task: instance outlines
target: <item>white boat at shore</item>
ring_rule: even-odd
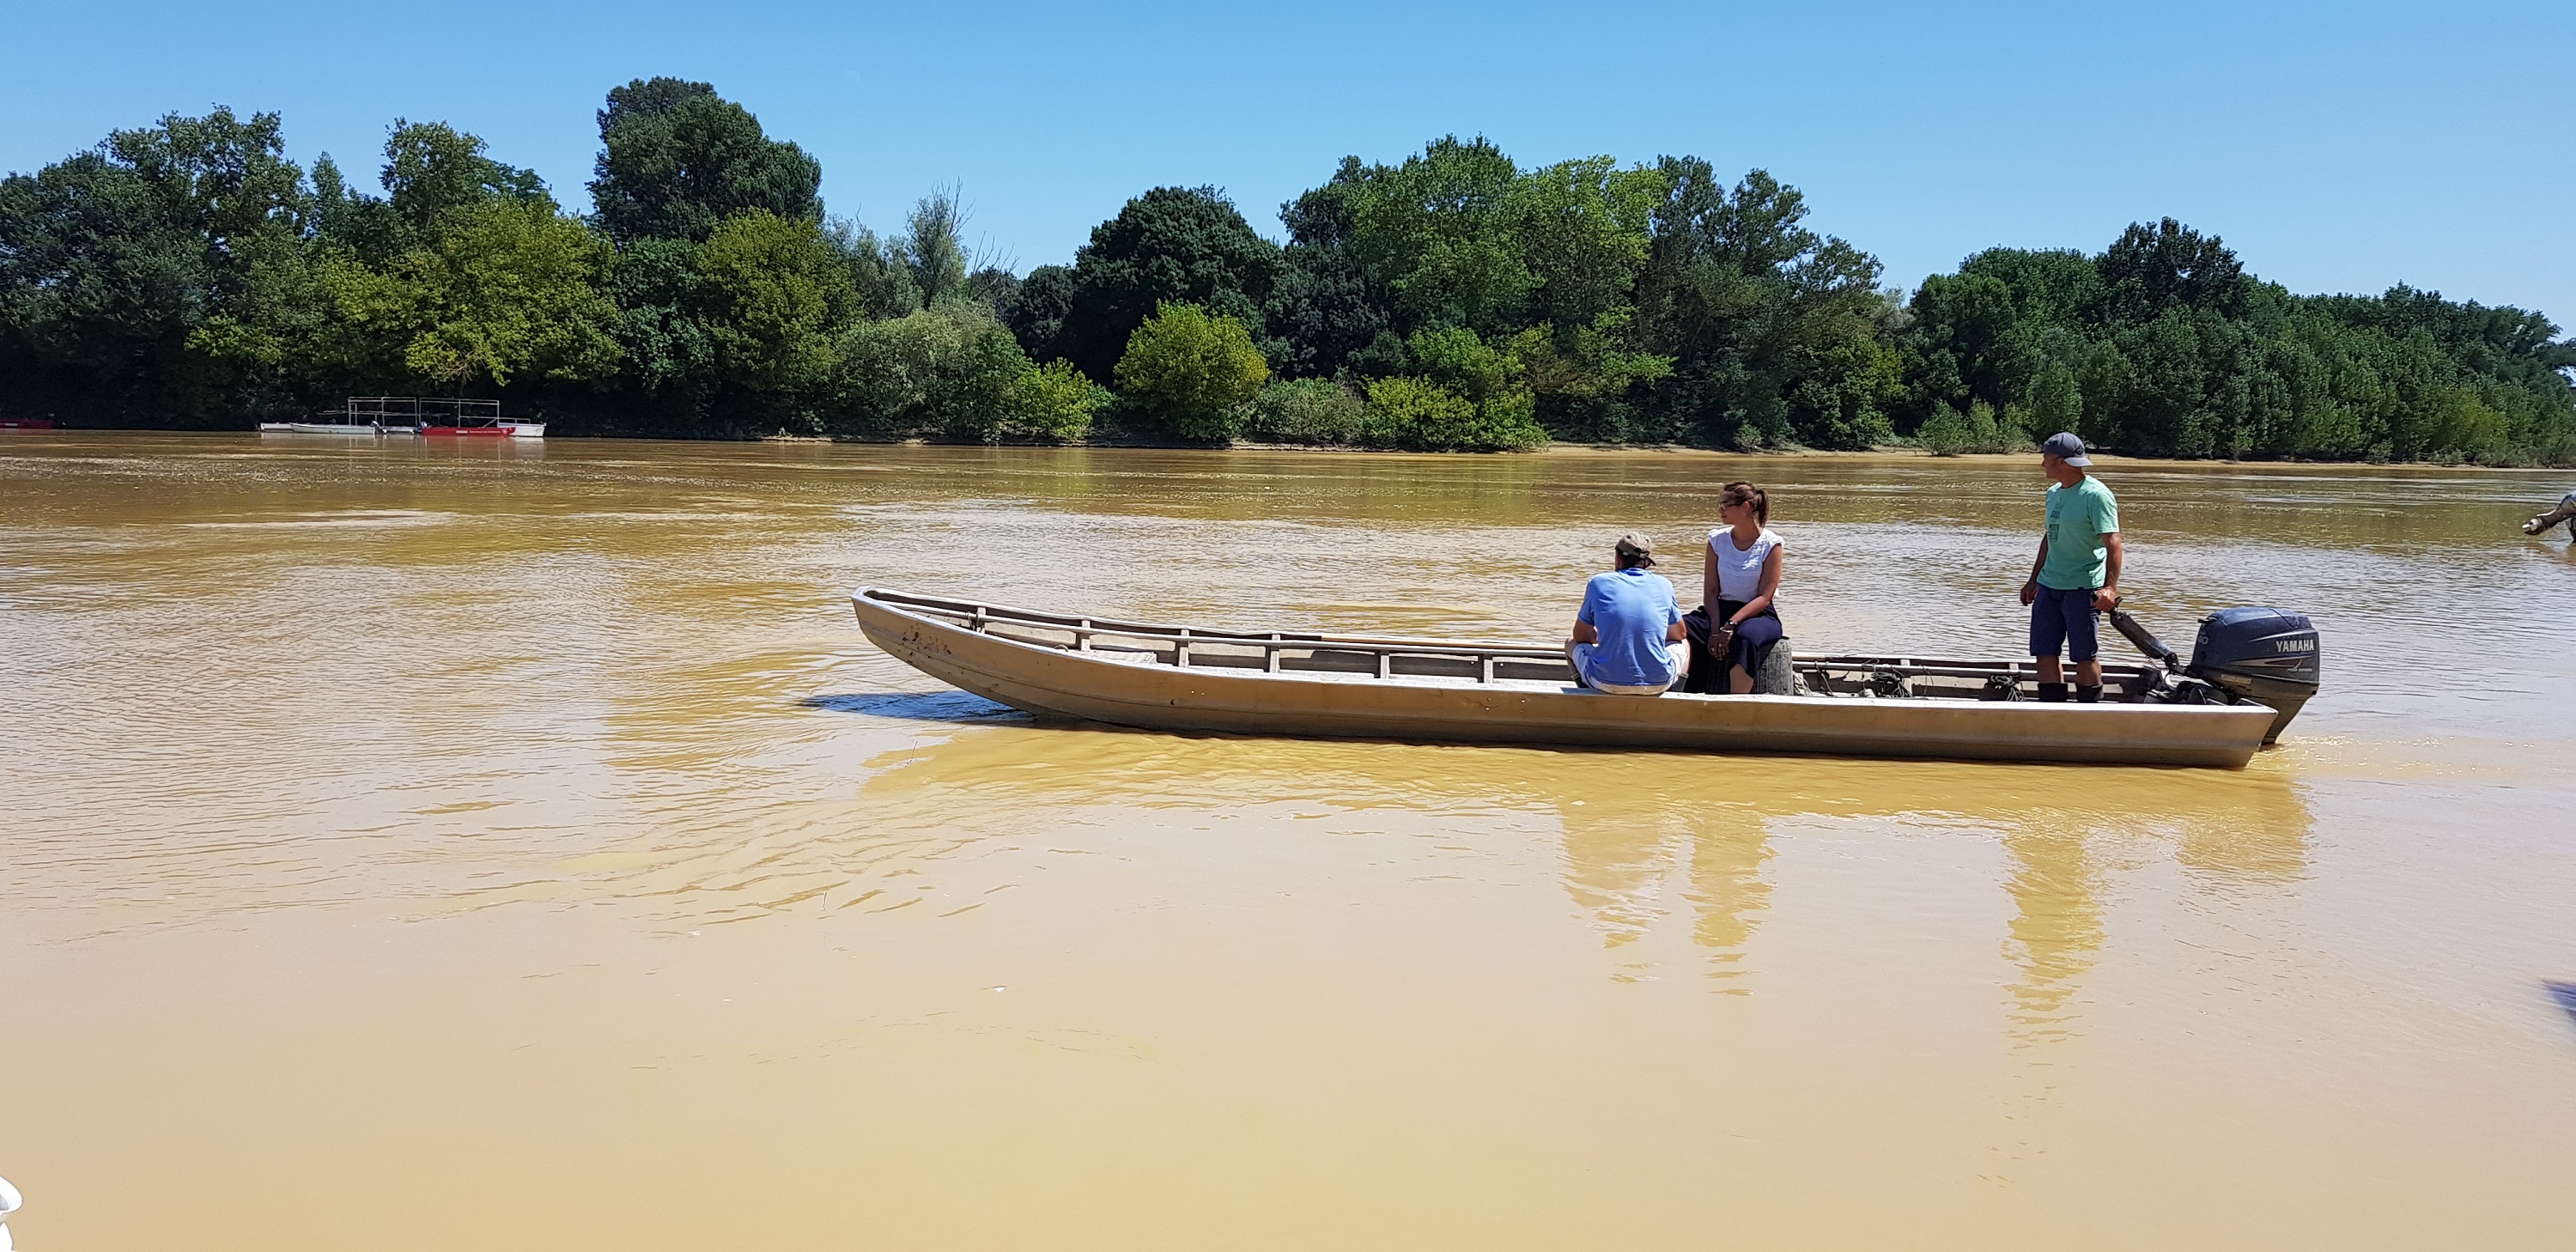
[[[1215,630],[1054,614],[870,588],[852,595],[866,637],[895,658],[956,687],[1034,714],[1154,729],[1297,737],[1618,746],[1762,753],[2242,767],[2296,712],[2242,698],[2201,678],[2198,662],[2180,685],[2168,680],[2171,667],[2105,665],[2105,698],[2096,704],[2039,702],[2020,694],[2035,678],[2030,661],[1799,654],[1791,660],[1801,694],[1610,696],[1576,686],[1561,647],[1533,644]],[[2313,633],[2301,617],[2306,663],[2314,669]]]
[[[410,435],[415,433],[407,427],[389,429],[373,423],[356,423],[340,421],[315,421],[311,422],[263,422],[258,425],[258,433],[265,435],[311,435],[376,438],[388,435]]]

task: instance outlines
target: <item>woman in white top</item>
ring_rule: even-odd
[[[1772,647],[1784,639],[1784,629],[1773,607],[1783,570],[1785,543],[1767,527],[1767,492],[1747,482],[1733,482],[1721,489],[1720,506],[1724,526],[1711,532],[1704,557],[1702,613],[1706,614],[1705,644],[1711,678],[1723,673],[1725,689],[1706,679],[1692,687],[1748,694]]]

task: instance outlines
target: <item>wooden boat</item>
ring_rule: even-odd
[[[1215,630],[1061,615],[870,588],[852,595],[866,637],[895,658],[956,687],[1032,713],[1156,729],[1302,737],[1619,746],[1739,752],[2242,767],[2272,734],[2277,712],[2263,704],[2162,702],[2167,676],[2155,666],[2105,666],[2106,697],[2098,704],[2047,703],[2015,698],[2033,674],[2029,661],[1798,654],[1791,661],[1802,695],[1612,697],[1577,687],[1561,647],[1490,642]]]
[[[22,418],[0,417],[0,429],[35,430],[51,430],[56,428],[56,422],[50,418]]]

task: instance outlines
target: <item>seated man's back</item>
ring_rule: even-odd
[[[1661,688],[1670,686],[1679,674],[1668,643],[1669,631],[1682,620],[1670,581],[1643,568],[1633,567],[1596,575],[1588,583],[1578,621],[1591,625],[1599,638],[1582,661],[1582,678],[1601,688]]]

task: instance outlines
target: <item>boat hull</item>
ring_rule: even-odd
[[[1852,756],[2242,767],[2260,747],[2274,714],[2261,706],[2089,705],[1950,699],[1873,699],[1802,696],[1608,696],[1569,686],[1427,678],[1360,679],[1147,663],[999,637],[863,591],[853,599],[867,638],[898,660],[964,690],[1028,712],[1152,729],[1274,736],[1445,742],[1543,744]]]
[[[418,428],[418,434],[431,437],[501,438],[540,439],[544,437],[545,423],[502,423],[488,426],[447,426],[425,425]]]
[[[381,428],[371,425],[360,425],[341,423],[260,423],[257,431],[262,434],[284,434],[374,438],[384,433]]]

